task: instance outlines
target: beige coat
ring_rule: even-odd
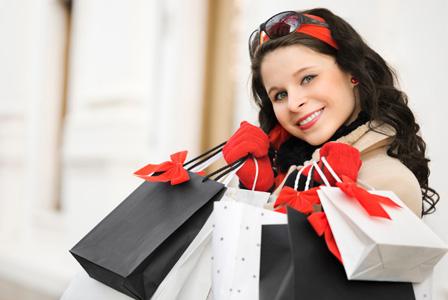
[[[362,163],[358,178],[361,183],[365,183],[378,190],[392,190],[414,213],[420,217],[422,212],[422,196],[420,187],[417,179],[413,173],[401,162],[397,159],[386,155],[387,147],[391,142],[391,138],[395,133],[394,129],[387,125],[377,126],[373,123],[375,130],[382,133],[369,130],[367,123],[347,135],[337,140],[339,142],[343,142],[352,145],[360,151]],[[319,149],[317,149],[312,156],[314,160],[319,160]],[[293,165],[288,173],[295,169]],[[305,165],[309,163],[305,161]]]

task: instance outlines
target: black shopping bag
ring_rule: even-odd
[[[263,225],[262,232],[260,278],[260,299],[304,299],[311,300],[316,299],[320,300],[333,299],[356,300],[360,299],[367,300],[410,300],[415,299],[412,283],[367,281],[349,281],[341,264],[328,249],[323,239],[317,236],[307,219],[305,215],[293,209],[288,208],[288,225]],[[271,265],[279,265],[283,266],[276,269]],[[287,264],[292,265],[292,273]],[[272,252],[275,247],[278,252]],[[290,244],[288,249],[285,245]]]
[[[206,179],[194,173],[189,172],[190,180],[178,185],[171,185],[167,182],[144,182],[77,244],[70,251],[90,276],[99,281],[136,299],[150,299],[158,286],[200,230],[212,212],[214,202],[221,198],[225,190],[224,185],[215,181]]]
[[[262,225],[261,252],[259,283],[259,300],[287,300],[294,299],[294,291],[293,286],[294,282],[294,267],[292,263],[288,229],[287,225],[283,224],[277,225]]]

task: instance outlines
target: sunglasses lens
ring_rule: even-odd
[[[288,12],[286,13],[280,14],[273,17],[266,22],[265,27],[266,32],[271,39],[273,39],[284,36],[294,31],[299,27],[300,23],[300,17],[297,13]]]
[[[249,48],[250,54],[252,57],[254,53],[259,44],[260,37],[259,36],[259,30],[255,30],[250,36],[249,41]]]

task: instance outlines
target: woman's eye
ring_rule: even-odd
[[[303,78],[301,83],[304,84],[305,84],[309,83],[312,79],[316,77],[316,75],[308,75]]]
[[[287,96],[287,92],[284,91],[282,92],[277,93],[274,97],[274,101],[279,101],[283,99]]]

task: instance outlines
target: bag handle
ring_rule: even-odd
[[[239,160],[238,160],[233,163],[223,167],[206,176],[203,181],[207,180],[216,175],[215,181],[219,181],[227,186],[234,177],[238,171],[243,166],[247,159],[252,158],[255,164],[255,173],[254,182],[251,191],[255,191],[256,184],[258,180],[259,173],[259,169],[258,162],[256,158],[250,154],[249,154]]]
[[[184,167],[189,164],[194,162],[201,158],[204,158],[187,169],[192,172],[197,172],[202,170],[206,168],[218,160],[222,158],[222,149],[226,142],[224,142],[209,150],[203,154],[191,160],[184,164]],[[223,183],[227,186],[233,178],[237,172],[243,165],[244,163],[241,164],[237,164],[239,165],[235,168],[231,168],[229,171],[218,176],[215,180],[219,180],[223,177],[228,174],[228,176],[224,179],[222,183]],[[251,190],[254,191],[258,180],[259,172],[259,168],[257,159],[252,155],[255,165],[255,176],[253,185]],[[219,171],[225,170],[225,168],[221,168]],[[209,176],[216,175],[214,174],[210,174]],[[219,173],[217,169],[216,173]]]
[[[231,164],[227,165],[216,170],[210,174],[204,177],[203,182],[207,180],[212,179],[213,176],[217,175],[217,177],[213,179],[215,180],[219,180],[223,177],[242,165],[247,159],[251,155],[246,155],[246,156],[236,161]]]
[[[222,181],[221,182],[225,184],[227,186],[234,177],[240,168],[243,167],[244,163],[240,165],[227,175],[227,177]],[[251,189],[253,191],[255,191],[256,184],[258,180],[259,173],[259,169],[258,162],[256,158],[252,156],[253,161],[254,159],[255,169],[255,173],[254,182]]]
[[[239,170],[240,169],[243,167],[244,163],[239,165],[238,166],[238,167],[234,169],[225,176],[226,177],[221,176],[217,179],[226,186],[228,186]],[[251,158],[254,160],[256,172],[255,173],[254,183],[252,187],[252,191],[256,190],[255,189],[255,185],[258,179],[258,163],[256,158],[254,157]]]
[[[215,162],[219,160],[223,157],[222,152],[219,151],[219,152],[214,153],[205,160],[203,160],[200,162],[187,169],[191,172],[198,172],[202,171],[211,165]]]
[[[258,180],[259,172],[259,168],[257,159],[253,155],[248,155],[238,160],[233,163],[223,167],[206,176],[204,181],[209,179],[213,176],[219,174],[215,179],[217,181],[221,180],[224,176],[228,175],[221,181],[227,186],[233,178],[237,172],[244,164],[247,159],[251,156],[254,161],[255,165],[255,176],[253,185],[251,190],[254,191]],[[206,168],[218,160],[222,158],[222,150],[225,145],[228,141],[225,141],[216,146],[202,154],[183,164],[184,168],[188,165],[197,162],[186,169],[192,172],[197,172],[202,170]]]
[[[328,162],[325,157],[321,157],[321,160],[330,173],[337,182],[342,182],[342,181],[336,173]],[[367,190],[371,190],[372,191],[376,189],[372,186],[363,181],[358,178],[357,178],[356,182],[361,186],[365,187]],[[323,174],[319,173],[319,175],[322,177],[320,178],[324,178]]]
[[[298,172],[295,179],[294,184],[294,190],[296,190],[297,192],[298,187],[299,179],[304,170],[304,166],[302,166]]]
[[[315,160],[311,160],[311,166],[309,172],[309,174],[306,181],[304,191],[307,191],[309,188],[314,174],[313,173],[315,169],[319,174],[323,181],[326,186],[330,186],[329,182]],[[302,166],[299,170],[296,176],[294,183],[294,190],[298,191],[297,190],[300,177],[303,172],[306,166]],[[322,161],[325,161],[324,164],[329,169],[330,173],[334,176],[337,181],[341,182],[339,178],[334,171],[329,165],[327,161],[326,161],[324,157],[321,157]]]
[[[321,160],[322,162],[330,173],[334,179],[338,182],[342,182],[342,181],[336,173],[332,168],[328,162],[325,157],[321,157]],[[322,179],[328,183],[328,181],[325,176],[321,170],[318,170],[318,172]]]
[[[256,184],[258,180],[259,172],[259,168],[257,159],[253,156],[252,157],[254,161],[255,167],[255,173],[254,182],[252,187],[252,191],[255,191]]]
[[[200,166],[206,162],[220,153],[221,153],[222,149],[227,142],[228,141],[225,141],[202,154],[192,159],[184,164],[184,168],[188,165],[198,160],[200,161],[191,166],[186,169],[190,171],[199,166]],[[209,164],[204,166],[204,168],[210,165],[210,164],[214,162],[214,161]]]
[[[314,169],[316,169],[316,172],[317,170],[320,176],[321,172],[323,176],[323,173],[318,166],[314,160],[313,159],[309,172],[309,176],[307,176],[307,179],[305,185],[305,191],[309,189],[313,175]],[[297,190],[300,177],[303,172],[305,168],[305,166],[302,166],[299,170],[296,176],[294,183],[294,190],[298,191]],[[324,177],[326,176],[321,177],[323,178],[324,182],[325,183],[329,185],[328,180]]]
[[[331,186],[328,180],[324,174],[322,170],[319,166],[315,160],[312,161],[313,166],[320,176],[326,186]],[[334,177],[336,181],[341,182],[342,182],[331,167],[329,168],[328,169],[329,165],[324,163],[325,166],[327,166],[327,168],[332,176]],[[325,158],[321,159],[323,163],[324,159],[326,162]]]

